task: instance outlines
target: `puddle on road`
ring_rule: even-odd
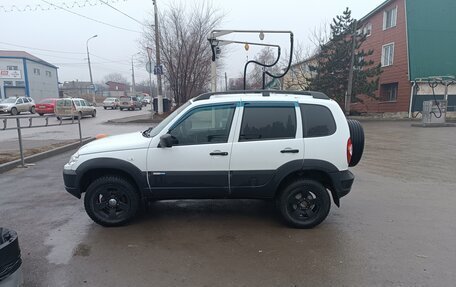
[[[50,247],[50,251],[46,258],[50,264],[67,264],[75,254],[80,255],[81,251],[84,255],[90,253],[90,247],[81,243],[86,234],[91,223],[90,219],[85,216],[81,216],[81,212],[77,212],[73,216],[69,216],[70,220],[67,222],[57,227],[50,231],[49,236],[45,239],[44,244]],[[80,246],[84,246],[83,251]]]

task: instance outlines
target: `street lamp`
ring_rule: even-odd
[[[89,41],[90,40],[96,37],[98,37],[98,35],[95,35],[87,39],[86,44],[87,53],[88,63],[91,86],[91,89],[95,90],[94,89],[93,80],[91,67],[90,58],[89,49],[88,45]],[[92,100],[94,105],[96,105],[95,94],[94,92]]]

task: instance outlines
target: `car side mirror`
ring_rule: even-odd
[[[160,146],[161,148],[165,148],[168,147],[168,148],[173,146],[173,137],[169,134],[168,133],[163,135],[160,138]]]

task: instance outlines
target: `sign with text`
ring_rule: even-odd
[[[20,79],[22,78],[21,71],[17,70],[0,70],[0,79]]]

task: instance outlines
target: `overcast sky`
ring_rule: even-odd
[[[98,37],[89,41],[94,81],[101,81],[105,75],[118,71],[131,81],[131,57],[140,50],[138,42],[141,36],[142,25],[96,0],[30,0],[26,1],[8,0],[0,0],[0,50],[24,50],[59,67],[59,81],[80,80],[89,80],[86,52],[86,40],[97,33]],[[385,0],[312,0],[285,0],[277,1],[255,0],[212,0],[213,4],[227,15],[220,29],[241,29],[290,30],[294,32],[296,41],[310,47],[309,35],[314,28],[324,23],[329,23],[334,16],[339,14],[347,7],[351,8],[354,18],[361,18]],[[149,18],[153,9],[152,0],[109,0],[110,5],[140,21]],[[226,54],[224,71],[231,77],[239,76],[247,56],[252,59],[257,51],[251,48],[247,54],[242,46],[231,45]],[[92,21],[60,9],[45,10],[52,6],[44,2],[50,2],[63,7],[70,7],[70,11],[113,25],[133,31],[123,30]],[[275,37],[266,35],[264,42],[279,43],[286,50],[290,49],[288,37]],[[173,2],[186,2],[189,7],[194,2],[203,0],[157,0],[159,10],[164,10]],[[138,81],[148,79],[148,74],[137,58],[135,73]],[[246,38],[235,36],[226,39],[258,41],[258,38]],[[14,4],[20,11],[26,8],[26,12],[4,12],[12,9]],[[34,11],[28,11],[27,4],[31,7]]]

